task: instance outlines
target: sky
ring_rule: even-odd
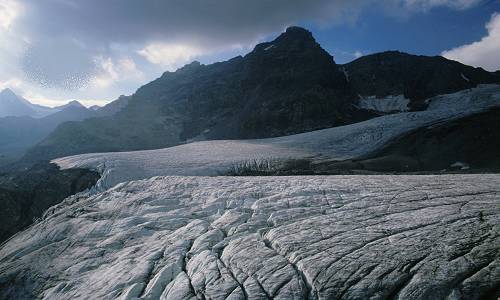
[[[172,71],[194,60],[207,64],[246,54],[258,43],[273,39],[292,24],[308,28],[318,41],[335,59],[337,63],[346,63],[364,55],[387,50],[397,50],[420,55],[439,55],[491,71],[500,70],[500,0],[252,0],[84,0],[0,0],[0,89],[10,88],[20,95],[35,103],[51,106],[61,105],[71,100],[78,100],[86,105],[103,105],[123,95],[132,94],[136,89],[167,71]]]

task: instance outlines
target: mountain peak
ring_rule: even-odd
[[[285,58],[296,62],[300,61],[302,65],[309,65],[310,69],[314,69],[313,64],[321,70],[321,66],[327,66],[335,64],[333,58],[329,53],[325,51],[315,39],[310,31],[300,27],[294,26],[288,28],[276,38],[273,41],[261,43],[255,46],[254,50],[244,57],[262,62],[261,60],[281,61]]]
[[[177,71],[186,72],[194,70],[198,68],[203,65],[200,62],[195,60],[190,63],[187,64],[177,70]]]
[[[301,27],[293,26],[287,28],[284,33],[281,34],[275,41],[275,43],[288,44],[292,45],[295,44],[299,44],[313,46],[319,45],[314,38],[312,33],[308,30]]]
[[[11,89],[7,88],[3,89],[1,92],[0,90],[0,95],[5,96],[14,96],[18,97],[17,96]]]
[[[55,107],[53,108],[57,110],[62,110],[70,107],[83,108],[85,108],[85,106],[81,104],[81,103],[76,100],[72,100],[67,103],[63,105]]]
[[[78,101],[76,100],[72,100],[68,102],[67,105],[76,106],[84,106]]]
[[[297,26],[291,26],[286,28],[285,33],[286,34],[302,35],[313,38],[312,37],[312,33],[308,30],[304,28]]]

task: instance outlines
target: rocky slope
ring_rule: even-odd
[[[28,170],[6,174],[0,174],[0,218],[1,222],[0,231],[0,244],[14,234],[24,229],[31,224],[35,219],[40,218],[47,208],[59,203],[64,199],[69,196],[82,191],[93,186],[99,178],[99,174],[88,170],[80,169],[65,170],[61,171],[55,164],[39,164]]]
[[[24,160],[33,161],[81,153],[151,149],[176,145],[195,140],[264,138],[304,132],[359,122],[389,112],[393,106],[397,110],[426,108],[426,99],[436,95],[472,88],[479,84],[500,82],[500,77],[496,74],[437,57],[426,57],[390,52],[365,57],[346,65],[337,65],[333,59],[314,39],[310,32],[302,28],[292,27],[273,41],[260,44],[247,55],[211,65],[201,65],[195,62],[174,72],[166,72],[158,79],[138,89],[136,93],[128,98],[128,104],[114,116],[61,125],[58,129],[29,152]],[[383,98],[382,102],[390,102],[379,111],[378,98]],[[365,97],[370,104],[363,105]]]
[[[71,197],[47,212],[42,220],[0,247],[0,298],[8,299],[180,299],[496,299],[500,294],[500,226],[500,177],[496,175],[440,176],[357,176],[240,178],[218,177],[159,177],[121,184],[105,192]]]

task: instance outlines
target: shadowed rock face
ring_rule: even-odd
[[[95,172],[83,169],[61,170],[54,164],[45,164],[41,163],[28,170],[20,172],[16,172],[5,174],[0,174],[0,218],[1,222],[0,231],[0,243],[4,241],[14,234],[30,225],[36,218],[40,218],[47,208],[59,203],[65,198],[71,195],[89,188],[95,184],[100,176]]]
[[[500,196],[500,175],[446,175],[441,176],[360,176],[238,178],[218,177],[159,177],[121,184],[103,193],[68,198],[61,204],[49,210],[43,220],[18,235],[0,248],[0,298],[15,299],[39,297],[49,299],[88,298],[133,299],[313,299],[495,299],[499,296],[500,272],[499,240]]]

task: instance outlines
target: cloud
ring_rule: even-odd
[[[154,64],[159,64],[163,66],[168,70],[171,71],[188,62],[192,60],[203,53],[200,49],[197,49],[193,47],[177,44],[153,43],[138,51],[139,54],[144,57],[150,62]]]
[[[98,67],[93,60],[95,50],[84,46],[75,39],[69,39],[56,37],[50,39],[40,38],[30,43],[21,60],[21,64],[26,78],[42,86],[49,88],[59,88],[67,90],[74,90],[86,86],[94,73],[98,72]]]
[[[5,31],[9,30],[13,22],[18,16],[20,13],[22,9],[22,7],[19,2],[18,2],[14,0],[0,0],[0,30],[5,30]]]
[[[426,11],[431,9],[435,7],[448,7],[454,9],[462,10],[470,8],[478,4],[484,0],[401,0],[400,3],[408,8]]]
[[[483,68],[490,71],[500,70],[500,14],[494,14],[486,25],[487,35],[479,41],[465,45],[443,52],[442,55],[447,58],[461,62],[465,64]]]
[[[313,1],[307,0],[255,0],[251,1],[241,0],[211,0],[207,1],[193,0],[150,0],[146,1],[128,0],[63,0],[23,0],[30,9],[24,14],[23,20],[30,28],[42,30],[41,34],[49,34],[53,36],[75,36],[92,40],[97,43],[111,40],[117,43],[137,43],[143,45],[155,42],[171,43],[207,48],[222,45],[247,43],[255,41],[271,32],[281,31],[285,26],[303,21],[336,22],[353,21],[361,10],[370,6],[390,4],[399,6],[403,9],[416,9],[425,10],[441,6],[464,10],[477,4],[482,0],[317,0]]]
[[[144,75],[141,71],[137,69],[136,63],[131,58],[127,57],[123,57],[115,61],[110,57],[106,58],[99,56],[95,58],[96,64],[100,66],[101,72],[93,77],[89,85],[95,88],[107,88],[113,84],[119,81],[129,80],[142,79]]]

